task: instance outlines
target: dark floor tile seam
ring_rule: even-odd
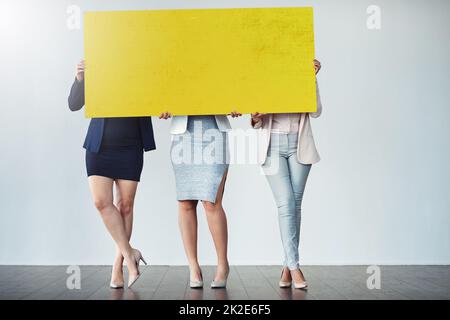
[[[235,270],[241,284],[247,297],[247,299],[250,299],[250,296],[247,290],[246,286],[245,286],[238,269],[237,266],[233,266],[233,267]]]
[[[8,277],[8,280],[1,280],[0,283],[3,281],[4,282],[8,282],[8,284],[6,285],[14,284],[17,286],[18,283],[21,283],[36,279],[35,277],[29,277],[23,278],[21,277],[25,274],[29,274],[29,271],[23,271],[18,274],[11,276]],[[40,278],[48,275],[56,269],[58,267],[53,267],[45,272],[45,273],[39,275],[38,277]]]
[[[68,276],[68,274],[64,272],[64,275],[61,275],[47,283],[43,286],[39,288],[29,292],[20,298],[22,300],[26,300],[28,296],[30,296],[35,293],[52,285],[57,282],[63,278]],[[63,265],[60,266],[56,266],[53,268],[51,269],[54,270],[60,268],[66,268],[67,271],[67,267]],[[49,274],[51,272],[49,272],[45,274]]]
[[[185,264],[180,266],[176,265],[178,266],[169,266],[166,273],[162,276],[157,288],[151,298],[152,300],[156,300],[153,296],[159,294],[159,292],[163,292],[166,290],[159,290],[164,288],[161,285],[164,280],[165,279],[166,279],[168,272],[172,270],[171,269],[179,268],[182,270],[186,268]],[[179,292],[180,293],[180,297],[178,298],[174,298],[171,300],[183,300],[186,294],[187,287],[188,283],[188,278],[187,280],[184,276],[183,278],[185,278],[184,285],[184,289],[181,293],[181,291],[176,291],[177,293]],[[167,299],[162,299],[165,300]]]
[[[106,266],[101,266],[95,271],[94,271],[84,279],[89,279],[93,277],[99,273],[102,273],[103,271],[102,269]],[[95,289],[93,289],[94,294],[96,292],[105,285],[105,283],[109,283],[106,280],[105,282],[97,285]],[[57,298],[59,297],[56,297],[51,300],[62,300]],[[66,290],[65,290],[60,293],[61,294],[65,294],[66,292]],[[84,300],[90,297],[90,295],[83,299]],[[87,290],[88,292],[91,290]],[[74,292],[77,293],[79,292]],[[83,290],[82,288],[81,290]],[[79,300],[78,298],[77,300]]]
[[[387,288],[387,291],[392,294],[395,295],[411,300],[414,298],[410,296],[399,290],[394,288],[389,285],[383,284],[383,280],[381,280],[381,289],[374,289],[370,291],[373,291],[377,300],[387,300],[377,296],[385,294],[387,293],[380,292],[380,290],[383,291],[383,288]]]
[[[267,287],[272,289],[274,295],[278,297],[279,297],[280,300],[284,300],[279,291],[280,290],[275,289],[272,284],[261,270],[258,265],[248,265],[247,267],[255,269],[259,273],[266,283]],[[244,286],[245,289],[246,287],[245,283],[241,280],[243,286]],[[275,300],[273,299],[269,299],[265,298],[262,300]],[[250,271],[251,274],[255,274],[255,272],[252,272]],[[248,293],[249,299],[251,299],[250,295]]]
[[[236,274],[235,268],[232,266],[230,266],[230,275],[232,274],[233,279],[228,281],[233,284],[231,289],[228,289],[228,284],[226,290],[227,290],[228,300],[234,300],[229,298],[230,295],[238,294],[242,294],[247,297],[248,297],[247,292],[246,292],[241,279]],[[238,282],[237,284],[234,282]]]
[[[92,290],[87,290],[89,291],[87,292],[92,291],[92,293],[86,297],[81,300],[86,300],[105,286],[105,283],[108,284],[108,283],[107,279],[105,282],[99,282]],[[107,266],[100,266],[97,271],[92,272],[87,278],[88,279],[99,273],[103,273],[103,269],[105,269],[109,267]],[[52,300],[58,300],[56,298]]]
[[[406,299],[411,299],[413,298],[409,296],[405,294],[405,293],[394,288],[389,285],[383,284],[383,276],[381,276],[381,289],[373,289],[371,290],[367,288],[367,290],[368,290],[373,293],[373,294],[377,300],[387,300],[382,297],[382,295],[392,294]],[[384,290],[388,292],[383,292],[383,286],[385,288]],[[394,279],[397,280],[399,279]]]
[[[267,277],[264,272],[262,272],[260,268],[261,268],[261,266],[257,266],[257,268],[258,270],[269,284],[280,298],[283,300],[284,300],[282,295],[280,291],[279,292],[279,288],[274,286],[274,285]]]
[[[100,286],[93,290],[93,292],[84,299],[82,300],[90,300],[91,297],[96,294],[101,290],[104,289],[105,284],[101,284]],[[104,270],[98,270],[98,272],[102,272]],[[115,290],[121,290],[119,289],[112,289]],[[105,268],[107,266],[101,266]],[[94,275],[97,272],[93,272]],[[124,284],[125,287],[125,282]],[[125,279],[123,280],[125,281]]]
[[[355,298],[350,296],[331,283],[325,282],[326,284],[334,290],[338,292],[340,295],[344,297],[348,300],[354,300]],[[352,284],[348,287],[346,287],[344,288],[351,289],[352,293],[354,292],[353,288],[361,289],[361,288],[357,282],[356,283],[352,277],[348,277],[348,278],[342,280],[350,282]],[[372,294],[372,295],[376,300],[380,300],[380,299]],[[367,298],[363,298],[363,300],[370,300]],[[340,280],[343,278],[337,278]]]
[[[270,282],[271,281],[268,281],[264,274],[258,269],[258,266],[254,265],[250,265],[246,267],[255,269],[260,275],[265,282],[262,287],[259,285],[255,286],[249,285],[248,286],[252,288],[252,289],[263,288],[269,287],[268,288],[272,289],[274,295],[280,297],[281,300],[283,299],[279,296],[279,293],[273,287]],[[262,298],[257,298],[260,300],[270,300],[272,299]],[[246,284],[242,281],[243,286],[247,288],[247,284]],[[256,273],[254,272],[250,272],[250,274],[254,275]],[[249,294],[249,299],[253,299],[250,296]],[[256,290],[257,293],[260,290]]]
[[[186,300],[184,299],[187,293],[189,284],[190,284],[190,271],[188,267],[188,277],[186,283],[185,281],[185,286],[182,298],[179,300]]]
[[[158,284],[149,299],[151,300],[155,300],[153,298],[158,291],[161,286],[161,284],[165,278],[170,268],[170,266],[168,266],[165,271],[164,274],[159,281]]]
[[[334,299],[332,300],[337,300],[341,299],[343,300],[347,300],[349,299],[346,295],[341,292],[343,291],[329,284],[329,281],[325,281],[328,279],[323,280],[325,279],[316,275],[313,275],[311,278],[320,283],[325,289],[328,288],[336,293],[340,298]],[[318,300],[324,300],[322,297],[321,299],[319,295],[315,298]]]
[[[432,286],[442,288],[449,288],[450,286],[450,279],[442,279],[442,277],[417,276],[413,277],[414,276],[406,276],[398,278],[395,278],[389,275],[388,279],[400,279],[405,282],[409,283],[412,281],[413,284],[416,279],[416,282],[427,282],[431,284]],[[444,281],[447,280],[447,282]]]
[[[413,295],[415,294],[406,293],[403,291],[398,291],[401,290],[397,288],[397,286],[388,284],[387,286],[389,289],[390,290],[396,292],[405,297],[411,300],[413,300],[422,299],[422,298],[415,296]],[[403,281],[397,277],[394,277],[390,280],[394,280],[397,281],[406,285],[406,288],[410,288],[408,291],[410,292],[412,288],[412,290],[421,292],[425,291],[430,292],[428,291],[423,289],[410,284],[410,283]]]
[[[438,295],[445,294],[445,291],[443,294],[442,290],[445,287],[441,287],[431,282],[430,282],[433,286],[437,287],[438,291],[433,290],[433,289],[417,286],[416,285],[401,279],[396,279],[399,281],[419,291],[424,291],[430,294],[436,294]],[[449,298],[448,296],[447,299]]]
[[[409,286],[419,290],[425,290],[430,292],[434,292],[433,289],[427,288],[429,289],[424,289],[423,287],[419,287],[415,282],[411,282],[411,280],[417,280],[424,281],[428,283],[433,287],[436,289],[440,290],[445,289],[445,285],[444,287],[441,283],[436,283],[433,281],[439,281],[439,279],[431,277],[427,277],[422,275],[420,276],[414,276],[392,277],[392,279],[399,281],[408,285]]]
[[[419,298],[415,297],[412,295],[395,287],[396,286],[385,285],[387,284],[381,284],[381,288],[386,287],[395,294],[397,294],[400,296],[402,296],[408,300],[415,300]],[[394,280],[399,280],[397,279],[396,279]]]
[[[66,274],[62,275],[54,280],[49,282],[49,283],[40,288],[33,291],[29,293],[25,296],[20,299],[25,300],[27,299],[26,297],[31,295],[54,284],[64,278],[67,278],[68,274],[64,273]],[[99,270],[94,270],[85,278],[88,279],[95,274]],[[98,268],[97,266],[96,268]],[[63,292],[62,290],[61,292]]]
[[[441,286],[450,293],[450,279],[447,279],[447,282],[445,283],[442,282],[442,280],[433,278],[428,278],[428,281],[432,282],[434,285]]]
[[[405,265],[403,266],[386,265],[380,266],[383,272],[391,272],[388,276],[398,276],[399,272],[403,273],[412,273],[409,277],[425,277],[428,276],[434,278],[443,276],[439,274],[438,275],[429,268],[441,267],[441,266],[425,265]],[[442,266],[450,270],[449,266]],[[439,268],[442,270],[443,268]]]
[[[47,275],[51,273],[54,270],[60,267],[65,267],[63,266],[58,266],[54,265],[56,266],[50,266],[49,270],[48,270],[43,274],[41,275]],[[21,278],[23,274],[28,274],[31,272],[28,270],[23,270],[18,273],[19,274],[14,275],[14,278]],[[49,267],[47,266],[28,266],[26,267],[31,267],[31,269],[45,267]],[[9,265],[6,267],[13,267],[11,268],[18,267],[22,267],[19,265],[13,265],[9,266]],[[11,278],[11,276],[8,277]]]

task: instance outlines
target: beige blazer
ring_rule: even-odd
[[[316,81],[317,99],[317,111],[314,113],[302,113],[300,119],[299,130],[298,135],[297,158],[300,163],[305,164],[313,164],[319,162],[320,158],[315,145],[310,122],[310,117],[316,118],[320,116],[322,111],[322,105],[318,86]],[[258,133],[258,161],[260,164],[264,164],[267,158],[268,149],[270,144],[270,140],[273,114],[267,114],[262,117],[262,121],[255,124],[252,123],[253,128],[260,129]]]
[[[188,120],[188,116],[174,116],[171,122],[170,133],[173,134],[182,134],[186,132]],[[217,125],[219,130],[223,132],[229,131],[231,128],[231,126],[227,116],[223,115],[216,115],[215,117]]]

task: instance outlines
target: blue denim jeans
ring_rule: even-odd
[[[280,134],[272,133],[267,159],[262,167],[272,191],[278,210],[279,224],[285,259],[283,264],[292,270],[299,267],[299,247],[301,216],[301,204],[306,183],[311,166],[299,163],[297,159],[297,150],[298,134]]]

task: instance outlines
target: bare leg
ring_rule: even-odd
[[[197,200],[185,200],[183,201],[179,201],[179,225],[184,247],[187,256],[191,274],[192,280],[198,281],[201,280],[201,272],[200,267],[198,262],[197,249],[197,214],[196,209],[198,202]]]
[[[127,265],[130,276],[138,276],[138,271],[134,259],[131,246],[129,242],[122,216],[117,208],[113,203],[113,181],[112,179],[100,176],[90,176],[88,180],[92,195],[95,205],[99,212],[107,229],[117,245],[120,251],[124,257]]]
[[[130,242],[132,231],[133,219],[133,215],[134,201],[138,184],[139,183],[135,181],[125,180],[116,180],[116,207],[118,208],[123,220],[128,240]],[[123,275],[123,271],[122,267],[124,258],[123,257],[118,246],[116,244],[116,253],[113,266],[112,277],[112,282],[119,284],[124,282]]]
[[[218,190],[217,198],[214,204],[207,201],[203,201],[209,228],[213,239],[216,250],[218,262],[216,273],[214,280],[217,281],[221,281],[225,279],[229,271],[229,267],[227,255],[227,239],[228,241],[227,222],[226,216],[222,205],[222,201],[227,172],[225,172]]]

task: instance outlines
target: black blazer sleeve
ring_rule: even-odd
[[[85,104],[84,85],[84,81],[83,79],[80,83],[75,79],[74,83],[72,85],[68,99],[68,103],[70,111],[77,111],[81,109],[84,105]]]

